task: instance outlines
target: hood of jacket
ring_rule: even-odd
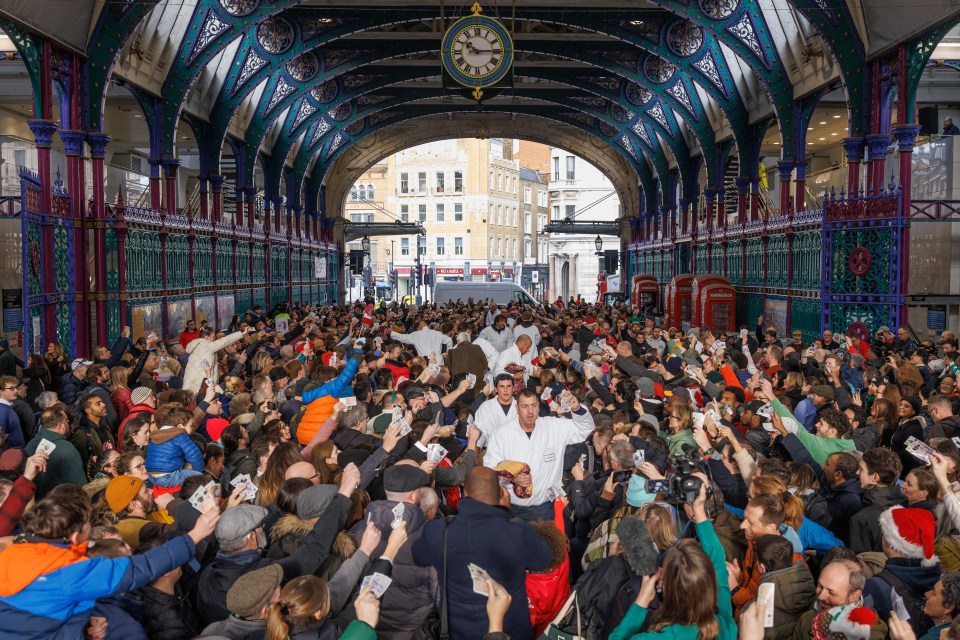
[[[816,587],[812,575],[807,567],[801,563],[787,568],[765,573],[760,580],[761,584],[770,582],[775,584],[775,608],[790,615],[798,616],[810,608],[816,596]]]
[[[207,340],[204,338],[197,338],[190,341],[185,348],[186,353],[191,354],[199,347],[201,343]]]
[[[864,506],[874,506],[882,511],[893,506],[905,506],[906,500],[897,485],[890,485],[892,486],[880,487],[875,486],[864,491],[863,498]]]
[[[189,435],[186,429],[178,427],[170,427],[168,428],[161,428],[151,434],[150,439],[151,444],[161,444],[172,440],[180,435]]]
[[[915,595],[922,595],[927,591],[933,588],[934,584],[941,578],[941,568],[939,563],[925,567],[920,559],[906,558],[889,558],[886,563],[885,570],[889,571],[902,581],[907,588]]]
[[[270,529],[269,536],[271,542],[275,542],[281,538],[289,535],[298,536],[302,539],[306,537],[314,527],[311,523],[292,514],[286,514],[279,519]]]
[[[393,519],[392,509],[398,504],[404,504],[403,520],[407,523],[407,533],[420,529],[425,524],[425,517],[422,511],[417,505],[410,503],[400,503],[389,500],[380,500],[369,503],[366,511],[372,522],[382,529],[391,530]],[[354,525],[354,529],[359,529],[362,533],[362,527],[366,526],[364,522]]]

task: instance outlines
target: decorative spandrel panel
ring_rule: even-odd
[[[118,291],[120,287],[119,250],[119,245],[116,231],[111,228],[105,229],[106,261],[107,290],[112,291]]]
[[[232,270],[236,277],[236,285],[250,285],[250,243],[246,242],[238,242],[236,246],[235,260],[236,268]],[[243,309],[244,312],[248,309]]]
[[[895,266],[891,256],[897,244],[892,227],[875,227],[832,232],[831,241],[831,260],[830,264],[831,292],[835,294],[887,294],[892,291],[895,280]]]
[[[194,287],[205,287],[213,285],[213,277],[212,262],[213,250],[210,236],[199,236],[194,239]]]
[[[57,340],[63,344],[68,344],[72,342],[74,334],[73,317],[73,304],[69,303],[59,303],[55,305],[56,331]]]
[[[233,267],[233,245],[228,239],[218,239],[216,242],[216,278],[218,286],[221,290],[232,287],[235,283],[235,273]]]

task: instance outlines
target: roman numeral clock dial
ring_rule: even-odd
[[[459,84],[474,89],[474,97],[479,100],[483,93],[481,89],[495,85],[506,77],[512,69],[513,59],[513,44],[509,32],[498,20],[481,15],[479,3],[473,6],[474,14],[456,21],[446,32],[443,39],[441,51],[441,58],[444,69]]]

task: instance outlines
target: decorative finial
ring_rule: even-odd
[[[124,202],[123,193],[121,188],[118,184],[118,194],[116,200],[116,206],[119,207],[124,207]]]
[[[472,95],[478,102],[482,100],[484,93],[479,87],[478,87],[473,90]]]
[[[479,16],[482,12],[482,8],[479,2],[476,2],[472,5],[471,10],[474,16]]]

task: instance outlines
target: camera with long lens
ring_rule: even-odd
[[[664,480],[647,480],[647,493],[667,493],[672,500],[679,504],[684,502],[691,505],[696,501],[703,482],[700,478],[693,475],[693,473],[700,470],[700,462],[689,456],[683,455],[670,456],[670,463],[676,471]],[[708,484],[707,489],[708,497],[712,495],[712,489]]]

